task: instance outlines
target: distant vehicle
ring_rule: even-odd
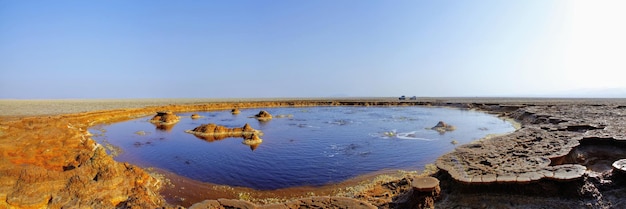
[[[406,98],[403,94],[400,98],[399,96],[399,100],[406,100]]]
[[[410,100],[417,100],[417,97],[416,96],[412,96],[411,98],[410,96]]]

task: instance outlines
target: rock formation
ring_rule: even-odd
[[[199,115],[200,114],[195,113],[191,115],[191,119],[197,119],[203,117]]]
[[[441,156],[436,162],[439,168],[446,171],[457,181],[470,184],[502,182],[507,183],[526,183],[546,179],[561,181],[580,179],[585,173],[587,169],[585,165],[568,163],[563,164],[562,158],[568,154],[584,140],[587,144],[626,141],[626,134],[624,134],[623,121],[615,119],[615,115],[620,115],[623,110],[619,109],[614,109],[610,106],[593,106],[593,108],[582,106],[571,106],[537,106],[523,107],[516,111],[511,111],[510,115],[522,122],[522,128],[511,134],[499,136],[460,146],[453,152]],[[580,115],[586,115],[582,119]]]
[[[231,112],[231,114],[236,115],[240,113],[240,110],[235,108],[236,109],[232,109]]]
[[[260,121],[267,121],[272,119],[272,115],[266,111],[263,110],[261,111],[257,114],[254,117],[258,119]]]
[[[178,116],[173,113],[169,111],[160,111],[149,121],[157,125],[172,125],[176,123],[180,120]]]
[[[139,167],[127,163],[117,162],[111,156],[106,153],[105,148],[94,141],[87,130],[88,126],[76,117],[53,116],[36,119],[31,118],[7,123],[0,123],[0,143],[2,147],[0,153],[0,208],[131,208],[156,208],[167,203],[158,195],[158,191],[163,182],[151,176]]]
[[[227,137],[241,137],[245,139],[249,138],[251,139],[258,138],[258,135],[262,134],[260,131],[253,129],[250,125],[246,123],[243,127],[239,128],[229,128],[211,123],[207,124],[203,124],[197,127],[192,130],[187,130],[186,133],[190,133],[199,136],[204,136]]]
[[[440,121],[435,125],[435,126],[430,129],[435,130],[441,133],[444,133],[448,131],[453,131],[457,128],[453,126],[445,123],[446,122]]]
[[[251,134],[251,135],[244,137],[244,139],[242,143],[250,146],[254,145],[258,145],[258,144],[262,143],[263,140],[259,138],[258,134],[254,133]],[[252,149],[254,150],[256,147],[256,146]]]

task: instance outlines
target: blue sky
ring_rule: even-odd
[[[111,1],[0,1],[0,98],[37,99],[60,98],[197,98],[375,96],[415,95],[420,96],[556,96],[582,92],[620,91],[626,88],[624,77],[626,70],[626,14],[626,1],[540,0],[508,1],[495,0],[389,1],[352,0],[340,1],[323,0],[311,1],[170,1],[115,0]]]

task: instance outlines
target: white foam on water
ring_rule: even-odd
[[[412,131],[410,132],[398,133],[397,132],[396,137],[402,139],[418,140],[429,141],[434,141],[438,139],[429,139],[427,138],[417,137],[417,134],[415,134],[419,131]]]

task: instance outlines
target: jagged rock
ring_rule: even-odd
[[[254,117],[261,121],[265,121],[270,120],[272,119],[272,115],[266,111],[263,110],[261,111],[257,114]]]
[[[430,129],[435,130],[441,133],[443,133],[449,131],[453,131],[457,128],[453,126],[445,123],[446,122],[440,121],[435,125],[435,126]]]
[[[179,117],[173,113],[169,111],[159,111],[150,121],[150,122],[158,125],[172,125],[178,122],[179,122]]]

